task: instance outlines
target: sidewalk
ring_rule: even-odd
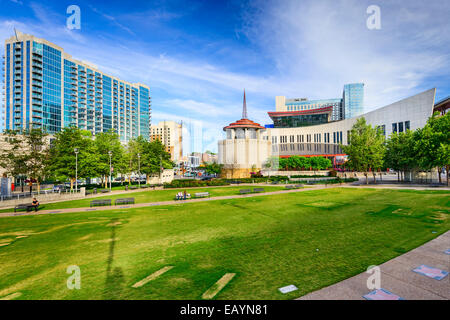
[[[37,212],[8,212],[0,213],[0,217],[22,216],[29,215],[54,214],[76,212],[101,211],[124,209],[148,207],[154,206],[179,204],[218,200],[234,199],[281,194],[314,190],[326,188],[324,185],[318,185],[316,186],[309,186],[306,188],[301,189],[283,190],[239,195],[221,196],[184,200],[175,200],[145,203],[132,204],[128,205],[107,206],[90,208],[90,207],[61,209],[47,210],[40,210]]]
[[[450,249],[450,230],[446,233],[431,241],[411,251],[389,261],[379,266],[381,273],[381,288],[382,288],[405,300],[450,300],[450,275],[447,274],[443,279],[439,280],[434,279],[413,271],[416,268],[422,265],[440,269],[450,272],[450,254],[445,251]],[[363,273],[330,286],[308,294],[299,298],[298,300],[364,300],[363,296],[372,291],[367,288],[367,280],[372,274],[364,272]]]

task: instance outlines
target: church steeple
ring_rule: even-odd
[[[245,90],[244,88],[243,104],[242,120],[243,119],[248,119],[247,110],[246,101],[246,97]]]

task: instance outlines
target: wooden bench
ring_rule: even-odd
[[[210,197],[210,193],[208,192],[202,192],[198,193],[195,193],[194,196],[195,198],[199,198]]]
[[[297,188],[293,185],[287,185],[286,184],[285,189],[295,189]]]
[[[139,188],[148,188],[148,186],[147,185],[143,185]]]
[[[102,188],[101,193],[107,193],[111,191],[108,189],[103,189]]]
[[[294,186],[297,188],[301,188],[305,187],[301,184],[298,184]]]
[[[253,192],[264,192],[264,188],[255,188],[254,187]]]
[[[92,200],[90,203],[90,207],[97,206],[107,206],[107,205],[111,206],[111,199],[104,199],[102,200]]]
[[[115,205],[124,204],[135,204],[135,198],[119,198],[117,199],[116,199],[114,203]]]
[[[251,189],[243,189],[239,190],[240,194],[247,194],[252,192]]]
[[[16,212],[18,210],[26,210],[28,212],[34,209],[37,211],[38,207],[39,206],[33,206],[33,204],[31,203],[28,203],[24,204],[20,204],[16,206],[15,205],[14,212]]]
[[[279,184],[279,182],[277,181],[272,181],[271,184]]]
[[[130,186],[129,189],[134,190],[139,188],[136,186]]]

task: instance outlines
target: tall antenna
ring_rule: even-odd
[[[247,110],[246,101],[245,88],[244,90],[243,105],[242,119],[248,119]]]
[[[19,41],[19,40],[16,28],[14,28],[14,30],[15,36],[17,41]]]

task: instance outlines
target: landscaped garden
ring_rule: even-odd
[[[424,191],[377,189],[330,188],[285,194],[129,209],[118,209],[106,211],[9,217],[0,219],[0,298],[17,292],[17,299],[198,299],[226,273],[234,273],[235,277],[213,298],[220,299],[292,299],[365,271],[368,266],[381,264],[426,242],[450,229],[449,191]],[[68,277],[67,268],[72,265],[79,266],[81,271],[81,289],[69,290],[66,285]],[[131,287],[156,271],[169,266],[173,267],[153,280],[137,288]],[[277,289],[292,284],[300,289],[284,295]]]

